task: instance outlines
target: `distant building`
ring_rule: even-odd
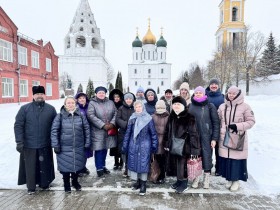
[[[0,78],[1,82],[0,91],[0,103],[4,103],[25,102],[32,101],[32,86],[37,85],[45,86],[47,99],[59,99],[58,82],[58,58],[54,53],[54,48],[50,42],[44,43],[43,40],[35,40],[18,32],[18,28],[0,6]]]
[[[94,87],[100,86],[101,85],[107,87],[107,71],[111,68],[105,56],[105,40],[101,37],[100,33],[100,29],[97,27],[95,19],[88,2],[88,0],[81,0],[67,34],[64,40],[64,55],[59,56],[59,69],[60,75],[64,73],[68,73],[73,83],[73,87],[76,91],[80,83],[81,83],[85,92],[88,83],[89,77],[93,81]]]
[[[131,64],[128,64],[128,86],[130,92],[136,93],[137,88],[141,86],[146,90],[148,88],[152,88],[159,94],[163,94],[165,90],[171,88],[171,64],[166,62],[167,43],[163,36],[162,32],[160,38],[157,42],[156,38],[151,31],[149,21],[148,30],[146,34],[141,41],[139,38],[138,31],[135,39],[132,43],[133,59]]]
[[[245,29],[244,16],[244,12],[245,0],[222,0],[220,4],[219,3],[220,15],[220,24],[218,29],[216,33],[216,41],[217,49],[221,49],[224,43],[225,44],[234,46],[238,43],[238,39],[241,38]]]

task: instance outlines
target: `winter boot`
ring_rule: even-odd
[[[35,192],[35,190],[29,190],[28,188],[28,195],[33,195]]]
[[[140,179],[138,179],[132,186],[132,190],[136,190],[140,188],[141,186]]]
[[[188,191],[188,180],[182,180],[181,179],[180,184],[176,189],[176,193],[180,194],[186,191],[187,189]]]
[[[78,181],[78,175],[75,173],[73,173],[71,174],[72,178],[72,185],[76,190],[77,191],[81,191],[81,186]]]
[[[68,173],[67,173],[63,174],[64,189],[66,193],[71,193],[70,178],[70,174]]]
[[[192,184],[192,188],[193,188],[197,189],[199,184],[200,178],[200,176],[199,176],[195,178]]]
[[[117,170],[119,166],[118,157],[116,156],[114,156],[115,163],[114,164],[113,170]]]
[[[97,170],[97,173],[98,177],[102,177],[104,174],[104,172],[102,168],[101,170]]]
[[[204,173],[204,177],[203,188],[205,189],[209,189],[209,185],[210,173]]]
[[[103,170],[104,174],[110,174],[110,171],[105,167],[103,167]]]
[[[139,194],[140,196],[144,196],[146,193],[146,181],[144,181],[140,180],[140,189]]]
[[[171,185],[172,190],[173,189],[176,189],[181,183],[180,179],[179,181],[178,179],[176,182]]]
[[[239,187],[240,186],[239,181],[233,181],[233,182],[230,188],[230,191],[234,192],[238,191]]]
[[[225,186],[227,189],[230,189],[232,185],[232,181],[228,181]]]

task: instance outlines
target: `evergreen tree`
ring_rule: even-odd
[[[83,86],[80,84],[82,83],[80,83],[77,90],[77,93],[83,92]]]
[[[203,86],[205,85],[205,81],[203,79],[202,73],[200,67],[197,65],[194,70],[195,71],[191,72],[190,76],[190,80],[189,84],[191,89],[192,87],[192,89],[197,87],[198,86]]]
[[[158,85],[157,90],[157,94],[161,93],[160,92],[160,89]]]
[[[115,84],[115,88],[117,88],[118,90],[119,82],[119,73],[118,71]]]
[[[121,90],[123,92],[122,76],[121,72],[118,72],[115,84],[115,88]]]
[[[111,82],[109,85],[109,92],[111,92],[114,88],[113,84]]]
[[[279,63],[280,61],[278,57],[277,49],[275,43],[274,37],[273,36],[271,32],[270,35],[266,44],[266,47],[262,54],[262,58],[260,59],[260,63],[258,71],[261,77],[262,76],[268,76],[270,75],[279,73]]]
[[[93,81],[89,78],[87,87],[86,91],[86,95],[87,95],[89,99],[93,98],[95,95],[93,83]]]

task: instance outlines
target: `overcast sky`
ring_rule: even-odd
[[[163,35],[167,42],[167,62],[172,64],[172,81],[177,78],[180,71],[186,70],[191,63],[196,62],[201,65],[206,65],[208,60],[210,60],[215,49],[215,33],[218,28],[219,18],[219,10],[218,6],[221,0],[196,0],[192,1],[186,0],[143,0],[139,1],[129,0],[88,0],[95,18],[97,25],[100,29],[102,38],[105,39],[106,49],[106,57],[111,63],[116,72],[120,70],[126,80],[128,65],[132,60],[132,48],[131,44],[135,37],[136,33],[136,27],[139,27],[140,40],[146,34],[148,23],[147,19],[151,17],[151,30],[158,40],[160,34],[160,27],[164,28]],[[41,39],[51,42],[58,56],[64,54],[64,38],[68,31],[76,10],[81,0],[0,0],[0,5],[10,17],[17,26],[20,32],[35,39]],[[251,25],[253,31],[260,31],[267,37],[271,31],[272,31],[277,40],[280,45],[280,0],[246,0],[245,5],[245,23]]]

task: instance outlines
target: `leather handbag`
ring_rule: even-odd
[[[245,132],[242,134],[239,133],[237,134],[230,133],[229,128],[227,127],[224,139],[223,146],[233,150],[242,151],[243,151],[245,139]],[[236,137],[233,137],[234,136]]]
[[[172,140],[171,145],[170,153],[174,155],[183,156],[184,147],[185,143],[185,139],[179,138],[175,138],[177,137],[172,136]]]
[[[187,161],[187,164],[188,178],[190,181],[194,180],[194,179],[202,174],[202,158],[197,156],[192,156],[191,154],[191,159],[190,157]]]
[[[161,172],[159,165],[157,161],[154,157],[153,155],[150,171],[149,178],[149,180],[155,183],[156,181],[157,183],[157,180]]]
[[[110,128],[107,132],[109,137],[110,136],[116,136],[118,133],[118,131],[116,127],[115,127],[111,129]]]

